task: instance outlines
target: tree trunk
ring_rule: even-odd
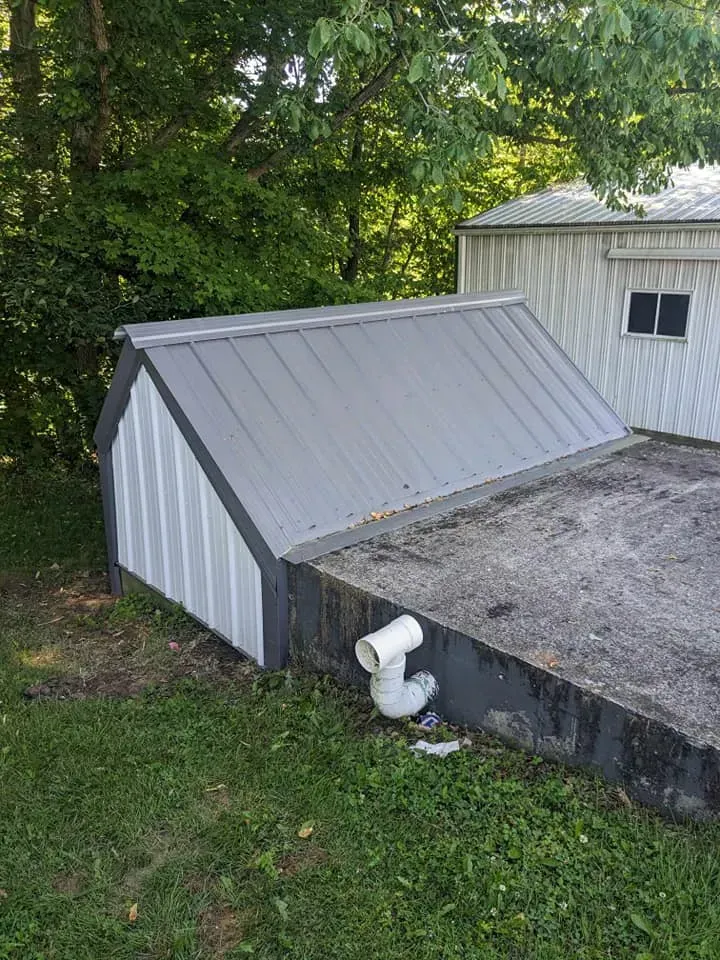
[[[393,208],[386,233],[382,263],[380,272],[383,277],[386,275],[391,259],[394,235],[395,228],[401,208],[401,201],[396,199]]]
[[[109,69],[107,58],[109,47],[105,23],[105,16],[102,0],[88,0],[90,32],[98,55],[97,75],[98,89],[98,101],[96,117],[89,141],[86,159],[86,167],[89,171],[98,169],[101,162],[110,121],[109,80]]]
[[[19,4],[10,4],[10,52],[12,81],[19,135],[29,169],[36,169],[40,164],[42,153],[38,127],[38,109],[42,83],[40,59],[36,44],[36,0],[20,0]]]
[[[78,57],[85,56],[85,38],[89,33],[97,56],[97,95],[95,118],[84,117],[76,122],[71,138],[71,167],[75,170],[95,171],[100,167],[110,122],[109,77],[109,67],[107,61],[109,46],[102,0],[85,0],[78,8],[77,36],[78,40]]]
[[[349,255],[341,267],[341,278],[348,283],[353,283],[357,280],[359,271],[361,250],[361,201],[362,197],[361,170],[363,151],[363,122],[361,117],[357,117],[350,156],[349,170],[353,179],[350,195],[346,205],[348,220],[348,243]]]

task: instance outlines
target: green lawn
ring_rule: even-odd
[[[408,752],[409,726],[379,724],[366,699],[319,678],[257,674],[180,615],[157,613],[145,597],[108,603],[95,573],[103,557],[97,493],[92,479],[0,477],[0,680],[0,958],[63,960],[224,957],[449,960],[524,958],[531,960],[720,958],[720,830],[715,826],[669,825],[591,778],[507,749],[492,739],[473,734],[473,748],[440,760]]]

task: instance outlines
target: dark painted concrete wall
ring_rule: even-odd
[[[289,565],[290,615],[290,647],[292,659],[307,668],[327,673],[348,684],[368,686],[368,676],[354,659],[355,639],[380,627],[402,613],[412,613],[424,627],[425,644],[408,657],[408,670],[429,669],[439,681],[440,693],[434,707],[450,721],[485,730],[533,753],[594,769],[622,785],[630,796],[675,814],[704,818],[720,814],[720,755],[715,748],[694,742],[672,727],[640,715],[542,669],[350,585],[307,564]]]

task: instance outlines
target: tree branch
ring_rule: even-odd
[[[151,138],[145,147],[151,149],[162,149],[174,140],[187,124],[201,103],[206,103],[218,89],[222,75],[225,69],[234,67],[236,60],[240,53],[239,47],[233,47],[215,71],[208,75],[203,76],[198,82],[195,92],[195,99],[193,103],[186,104],[173,119],[164,124]],[[135,158],[130,158],[123,166],[127,169],[135,164]]]
[[[226,152],[233,155],[259,121],[259,116],[253,114],[250,106],[242,115],[233,127],[225,145]]]
[[[276,87],[280,85],[286,63],[285,58],[276,53],[268,52],[267,56],[265,73],[253,99],[231,130],[224,147],[225,152],[231,156],[235,154],[238,148],[247,138],[261,120],[260,110],[268,94],[272,94]]]
[[[526,135],[510,136],[510,138],[521,144],[535,143],[554,146],[562,148],[572,147],[574,145],[572,140],[563,139],[547,136],[526,134]]]
[[[668,92],[670,96],[693,95],[713,92],[717,92],[720,88],[716,85],[711,85],[707,87],[695,86],[677,86],[669,88]]]
[[[393,236],[401,208],[401,201],[396,198],[393,208],[386,232],[382,262],[380,272],[383,277],[386,275],[390,262],[392,251],[392,246]]]
[[[389,62],[384,69],[359,91],[355,94],[344,108],[334,115],[330,122],[330,135],[316,138],[310,146],[316,146],[325,142],[368,102],[377,96],[393,79],[401,62],[402,58],[398,55]],[[273,152],[259,164],[247,171],[247,175],[250,180],[257,180],[284,159],[292,154],[295,150],[294,146],[286,145]]]

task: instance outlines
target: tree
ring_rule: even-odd
[[[116,352],[111,331],[123,322],[438,291],[450,287],[451,242],[446,230],[465,196],[492,203],[508,196],[498,171],[510,169],[518,189],[579,169],[611,203],[624,203],[628,189],[660,187],[673,164],[718,159],[718,30],[713,6],[660,0],[602,0],[590,5],[568,0],[440,0],[414,5],[393,0],[226,0],[12,0],[1,7],[4,33],[0,63],[0,307],[4,327],[0,369],[0,453],[83,456]]]

